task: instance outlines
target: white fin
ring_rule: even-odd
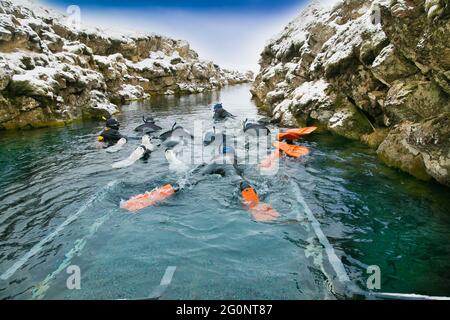
[[[116,144],[112,146],[107,148],[106,151],[106,152],[111,153],[115,153],[121,150],[123,147],[127,142],[128,141],[124,138],[121,138]]]
[[[151,142],[150,137],[148,135],[144,135],[142,138],[142,146],[143,144],[146,148],[148,150],[152,152],[154,151],[155,147]]]
[[[127,159],[117,162],[113,163],[112,166],[114,168],[124,168],[130,166],[135,163],[135,162],[141,158],[142,158],[145,153],[145,152],[144,148],[140,146],[141,147],[136,148]]]
[[[184,163],[178,159],[174,150],[166,150],[165,155],[166,158],[169,163],[169,168],[171,171],[182,172],[187,171],[189,167]]]

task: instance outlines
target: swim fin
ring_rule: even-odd
[[[145,149],[141,147],[139,147],[132,152],[129,157],[123,160],[116,162],[112,164],[112,168],[116,169],[125,168],[130,166],[134,164],[135,162],[143,157],[145,153]]]
[[[285,140],[290,140],[292,141],[300,139],[301,136],[308,135],[317,130],[317,127],[305,127],[307,128],[290,129],[283,133],[278,133],[277,138],[280,141],[287,139]]]
[[[243,203],[256,221],[260,222],[264,222],[276,220],[280,216],[278,212],[272,208],[269,204],[261,203],[257,194],[255,190],[249,185],[245,184],[243,190],[241,191],[242,199]]]
[[[128,167],[132,165],[138,160],[149,155],[155,148],[155,146],[150,142],[150,138],[147,134],[142,137],[142,144],[131,153],[129,157],[123,160],[116,162],[112,164],[112,168],[118,169]]]
[[[189,169],[188,165],[183,162],[177,158],[177,154],[173,149],[169,149],[165,151],[165,156],[169,164],[169,169],[172,171],[180,172],[184,172],[188,170]]]
[[[124,138],[121,138],[116,144],[112,146],[107,148],[106,151],[106,152],[111,153],[115,153],[121,150],[123,147],[127,142],[128,141]]]
[[[135,212],[142,209],[147,207],[152,206],[167,199],[176,193],[176,189],[170,184],[164,186],[153,190],[140,195],[135,196],[126,201],[121,201],[120,207],[127,210],[131,212]]]
[[[309,149],[305,147],[301,146],[291,145],[286,143],[280,142],[274,142],[273,145],[276,148],[284,152],[289,156],[296,158],[310,154],[309,153]]]

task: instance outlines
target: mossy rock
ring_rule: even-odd
[[[407,140],[411,126],[411,123],[406,123],[391,131],[386,138],[381,144],[377,150],[377,154],[380,160],[390,167],[397,168],[412,175],[413,176],[421,180],[427,181],[432,179],[430,175],[427,172],[422,154],[416,149],[408,144]]]
[[[30,96],[35,95],[35,88],[27,81],[11,81],[8,85],[6,89],[6,95],[10,98],[18,97],[23,96]]]
[[[338,97],[336,100],[336,110],[333,116],[329,120],[327,126],[328,130],[335,134],[354,140],[360,140],[363,135],[372,133],[373,129],[367,117],[346,98],[344,97]]]
[[[377,149],[387,136],[389,132],[389,128],[380,128],[382,129],[377,129],[373,132],[369,134],[365,134],[361,136],[361,141],[366,144],[371,148],[373,149]]]
[[[23,112],[18,116],[8,121],[4,122],[0,124],[0,128],[8,130],[17,129],[28,129],[50,127],[61,127],[73,121],[70,119],[56,119],[52,118],[45,114],[42,108],[36,108],[27,112]]]
[[[427,181],[432,179],[430,175],[426,171],[426,169],[421,155],[417,155],[415,156],[411,155],[399,157],[394,157],[390,154],[383,151],[378,153],[379,159],[388,166],[393,168],[397,168],[403,171],[408,173],[416,178],[420,180]]]

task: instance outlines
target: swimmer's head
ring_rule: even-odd
[[[112,129],[119,130],[120,124],[115,118],[111,118],[106,121],[106,127]]]
[[[240,184],[240,190],[242,191],[249,188],[252,188],[248,182],[244,181],[243,180]]]
[[[215,111],[222,109],[223,107],[222,103],[216,103],[218,104],[214,105],[213,110],[214,108],[214,112]]]

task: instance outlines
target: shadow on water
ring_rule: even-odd
[[[0,298],[95,299],[137,298],[148,295],[159,284],[167,266],[177,266],[174,277],[163,298],[292,299],[333,299],[323,268],[324,254],[304,214],[305,209],[299,202],[291,183],[298,184],[305,201],[321,224],[322,229],[342,260],[352,282],[365,289],[367,265],[379,265],[382,273],[382,291],[439,295],[450,295],[450,278],[447,271],[450,266],[450,202],[447,189],[434,183],[421,182],[379,163],[374,152],[361,144],[326,134],[316,134],[302,141],[313,152],[302,160],[282,159],[278,175],[261,177],[252,167],[245,170],[247,177],[255,185],[263,200],[272,204],[282,214],[279,222],[267,224],[254,222],[240,204],[237,187],[231,180],[212,177],[155,207],[145,209],[137,214],[127,214],[119,208],[119,201],[179,178],[176,173],[170,172],[162,150],[155,151],[148,161],[139,161],[129,168],[113,171],[111,164],[129,154],[140,142],[130,142],[117,154],[109,154],[95,146],[95,137],[102,128],[103,122],[85,121],[65,127],[0,133],[0,275],[13,268],[10,278],[0,281]],[[192,131],[194,121],[202,120],[211,128],[211,105],[220,101],[241,121],[247,118],[258,118],[258,112],[251,100],[247,85],[224,88],[220,91],[187,96],[161,96],[123,106],[119,116],[121,131],[128,136],[135,136],[133,129],[142,122],[142,115],[152,115],[163,128],[170,128],[175,121]],[[70,265],[79,265],[82,275],[81,290],[67,290],[65,269]],[[40,248],[16,270],[12,267],[35,247]],[[41,243],[51,234],[49,241]]]

